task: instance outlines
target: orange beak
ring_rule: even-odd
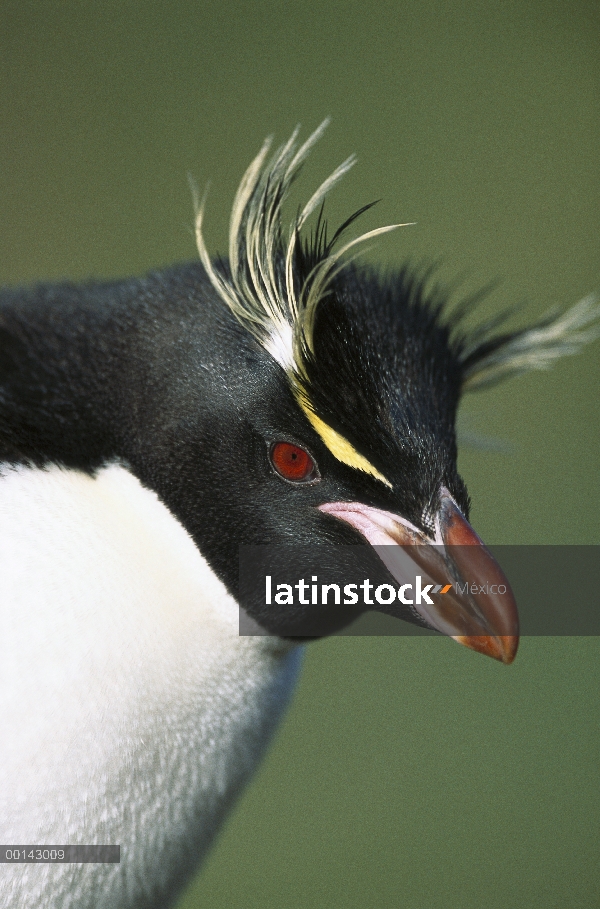
[[[519,622],[515,599],[504,572],[465,518],[447,489],[442,486],[440,507],[435,522],[435,539],[431,538],[400,516],[359,503],[332,502],[319,506],[320,510],[351,525],[371,544],[398,584],[410,587],[418,571],[420,575],[418,597],[403,599],[423,622],[466,646],[509,665],[514,660],[518,646]]]

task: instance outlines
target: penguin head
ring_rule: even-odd
[[[298,149],[295,135],[269,159],[267,142],[242,179],[232,210],[228,260],[211,260],[202,236],[203,204],[197,207],[196,233],[202,266],[174,270],[165,280],[169,309],[161,313],[162,347],[172,346],[168,370],[145,364],[155,386],[139,395],[133,428],[122,450],[142,481],[156,490],[194,538],[198,547],[234,595],[239,595],[239,545],[304,546],[361,545],[370,551],[418,552],[417,568],[427,552],[438,553],[437,578],[465,574],[438,552],[453,543],[468,543],[495,573],[500,570],[468,523],[469,499],[458,470],[454,421],[460,396],[468,377],[464,356],[469,346],[444,315],[442,295],[428,290],[427,275],[406,269],[383,278],[347,259],[357,241],[342,242],[358,212],[330,238],[321,213],[308,240],[302,230],[307,217],[322,205],[323,196],[353,163],[350,158],[317,190],[293,222],[287,241],[281,229],[281,206],[300,165],[322,131],[322,127]],[[517,637],[516,607],[510,594],[501,603],[451,602],[449,597],[427,610],[398,602],[388,613],[441,630],[505,661],[513,659]],[[351,622],[362,609],[343,606],[266,609],[258,597],[243,604],[267,633],[301,637],[332,632]],[[387,557],[377,560],[384,581],[399,584],[407,578]],[[339,571],[356,567],[348,550],[339,549]],[[139,411],[157,407],[151,419],[139,419]],[[184,300],[188,312],[182,321],[178,301]],[[389,228],[383,228],[358,238],[362,241]],[[306,575],[315,568],[307,560]]]
[[[495,336],[488,325],[475,332],[462,331],[460,316],[446,316],[446,295],[430,285],[430,273],[407,268],[385,277],[348,261],[348,253],[361,242],[400,225],[379,228],[344,244],[347,229],[365,209],[353,214],[329,239],[322,206],[324,196],[355,162],[350,157],[321,185],[293,221],[286,241],[281,232],[281,207],[302,163],[325,127],[326,122],[299,148],[295,134],[269,158],[269,139],[243,177],[232,209],[228,261],[210,260],[203,237],[204,202],[197,204],[196,235],[201,261],[225,312],[213,340],[224,365],[210,398],[220,400],[228,419],[217,418],[205,488],[213,489],[210,529],[203,524],[200,544],[234,590],[238,579],[236,549],[241,544],[309,546],[363,543],[375,549],[387,581],[406,581],[406,552],[411,565],[444,588],[487,576],[505,593],[457,594],[455,585],[449,597],[381,610],[446,633],[467,646],[507,663],[514,659],[518,642],[518,613],[507,578],[468,522],[469,497],[457,469],[455,420],[461,393],[529,368],[541,368],[573,344],[574,330],[589,321],[590,300],[581,322],[552,319],[525,330]],[[303,637],[318,615],[319,627],[330,633],[351,622],[361,610],[335,606],[269,610],[257,598],[246,603],[249,612],[268,633]],[[317,224],[308,240],[301,232],[308,217],[319,208]],[[339,551],[350,570],[352,556]]]
[[[315,558],[332,560],[331,547],[337,545],[335,560],[338,573],[355,569],[356,554],[346,548],[355,544],[398,547],[400,528],[405,535],[404,544],[435,544],[443,498],[467,517],[469,508],[468,493],[457,471],[454,420],[460,392],[460,372],[445,329],[420,297],[421,276],[396,275],[382,283],[375,275],[351,267],[339,274],[315,325],[315,353],[305,376],[313,397],[300,400],[285,371],[264,349],[239,335],[239,327],[231,324],[233,337],[222,336],[218,345],[236,351],[234,372],[231,359],[223,355],[224,371],[215,374],[205,426],[215,420],[215,400],[220,401],[212,432],[203,427],[198,434],[204,441],[201,487],[200,498],[181,494],[180,501],[186,509],[198,507],[197,521],[184,518],[203,551],[212,559],[232,590],[236,589],[239,544],[282,546],[281,559],[294,552],[296,561],[306,555],[305,576],[315,572]],[[267,609],[259,596],[246,604],[252,616],[269,632],[287,636],[330,633],[350,623],[362,610],[344,606]],[[431,617],[397,603],[391,614],[419,624],[431,625]],[[403,578],[380,563],[379,581],[399,583]],[[211,522],[206,526],[207,496],[211,497]],[[396,529],[385,536],[390,519]],[[184,458],[177,458],[179,472]]]

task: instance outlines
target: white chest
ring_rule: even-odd
[[[274,638],[239,638],[238,608],[185,531],[161,502],[122,467],[110,466],[93,478],[71,471],[4,470],[0,483],[0,838],[2,844],[120,843],[122,865],[2,865],[0,907],[161,907],[203,854],[236,794],[259,759],[292,691],[301,655]]]

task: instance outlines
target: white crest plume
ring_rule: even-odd
[[[299,126],[267,162],[272,136],[266,139],[259,153],[247,169],[237,191],[231,213],[229,233],[229,277],[210,260],[202,232],[206,194],[200,203],[195,191],[196,220],[195,225],[196,239],[200,258],[214,287],[236,317],[287,373],[295,392],[303,397],[305,405],[309,405],[306,368],[307,358],[314,353],[313,336],[317,307],[326,295],[332,281],[347,261],[346,254],[359,244],[404,225],[390,225],[369,231],[332,252],[333,243],[329,243],[301,287],[295,273],[296,253],[300,243],[300,232],[307,219],[322,203],[327,194],[355,163],[355,155],[350,156],[321,184],[291,223],[287,242],[283,241],[281,223],[282,206],[301,165],[330,122],[326,119],[301,146],[297,144]],[[338,240],[349,220],[333,239]]]

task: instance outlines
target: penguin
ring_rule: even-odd
[[[330,546],[340,553],[339,571],[353,570],[356,545],[371,553],[391,588],[407,585],[404,556],[428,578],[472,580],[485,571],[503,583],[507,594],[449,594],[368,606],[435,630],[504,663],[513,662],[518,642],[518,614],[506,577],[469,523],[469,495],[457,469],[456,414],[461,395],[528,370],[545,368],[598,336],[600,307],[592,297],[521,330],[506,330],[499,320],[469,330],[463,322],[474,301],[451,311],[444,291],[432,287],[429,272],[405,266],[384,276],[354,260],[360,244],[399,225],[389,225],[348,240],[348,231],[368,206],[353,215],[330,236],[323,213],[324,198],[355,162],[351,156],[309,197],[284,236],[282,208],[300,168],[326,127],[326,121],[301,144],[298,130],[274,152],[269,138],[246,171],[232,206],[228,258],[210,258],[203,235],[205,199],[196,200],[195,230],[200,260],[134,279],[5,289],[0,294],[0,842],[7,844],[119,844],[120,863],[3,864],[0,906],[57,909],[147,909],[170,906],[204,856],[228,811],[260,760],[294,691],[305,641],[343,629],[368,607],[301,602],[272,609],[259,590],[240,595],[239,546]],[[239,634],[243,616],[257,633]]]

